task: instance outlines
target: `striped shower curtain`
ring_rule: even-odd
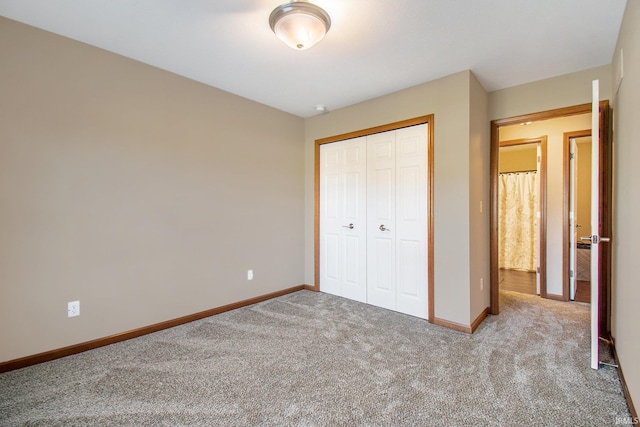
[[[537,195],[537,172],[503,173],[499,175],[498,237],[499,241],[499,268],[532,271],[536,271],[537,223],[536,217]]]

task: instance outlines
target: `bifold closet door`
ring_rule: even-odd
[[[423,318],[428,318],[427,261],[427,124],[367,136],[367,303]]]
[[[366,303],[366,143],[366,136],[320,146],[320,279],[321,291]]]
[[[320,287],[322,291],[423,318],[428,318],[427,250],[427,124],[347,140],[320,145]]]

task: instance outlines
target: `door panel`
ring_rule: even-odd
[[[427,274],[427,179],[427,125],[421,125],[397,130],[397,157],[396,162],[398,187],[397,200],[396,238],[399,256],[398,267],[399,291],[397,297],[397,310],[407,314],[427,319],[428,313]]]
[[[569,255],[570,269],[569,281],[570,289],[570,300],[575,300],[577,273],[577,240],[578,236],[577,211],[577,184],[578,178],[577,174],[578,152],[575,138],[569,138],[570,148],[570,156],[569,160],[570,164],[570,198],[569,225],[570,251]]]
[[[390,309],[396,309],[396,273],[395,228],[395,205],[396,191],[395,158],[396,143],[395,130],[369,136],[368,141],[367,170],[369,179],[367,213],[368,230],[367,234],[368,244],[367,254],[368,290],[367,296],[369,304]]]
[[[322,291],[362,302],[366,302],[366,138],[362,137],[331,144],[325,144],[320,147],[320,240],[321,247],[320,256],[320,282]]]
[[[600,133],[599,129],[600,119],[599,96],[599,80],[593,80],[592,85],[592,162],[591,207],[591,257],[590,264],[591,270],[590,275],[591,285],[591,369],[598,369],[600,364],[599,355],[599,329],[600,297],[599,293],[600,287],[600,263],[599,248],[601,239],[599,235],[600,231],[600,184],[601,180],[600,173]]]

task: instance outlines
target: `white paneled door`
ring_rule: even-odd
[[[341,141],[321,146],[320,175],[320,241],[320,285],[322,291],[338,295],[423,318],[428,318],[427,250],[427,125],[423,124],[351,140]],[[352,263],[365,267],[364,288],[365,294],[357,299],[344,292],[349,286],[347,273]],[[339,182],[346,181],[350,170],[357,170],[359,175],[366,170],[366,183],[358,180],[359,195],[342,193]],[[343,151],[356,144],[360,147],[358,153],[366,152],[366,156],[360,158],[362,166],[347,168],[347,162],[340,162]],[[358,245],[357,258],[343,249],[345,237],[357,233],[359,243],[366,242],[364,251]],[[341,215],[342,206],[349,205],[341,197],[355,199],[353,210],[362,208],[367,221],[361,221],[361,216],[346,217]]]
[[[320,146],[320,227],[321,231],[320,240],[320,274],[322,291],[366,303],[366,136],[330,144]]]

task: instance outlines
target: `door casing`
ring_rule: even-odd
[[[387,124],[315,140],[314,171],[314,285],[311,289],[319,293],[320,289],[320,145],[380,133],[426,123],[428,135],[427,142],[427,225],[427,263],[428,321],[433,324],[434,316],[434,261],[433,250],[434,246],[433,231],[433,178],[434,174],[433,161],[434,129],[434,115],[432,114]]]
[[[575,115],[591,113],[591,103],[573,106],[491,121],[490,174],[490,202],[491,206],[490,219],[490,272],[491,276],[490,301],[490,314],[499,314],[498,261],[497,217],[498,209],[498,175],[499,131],[500,127],[535,121],[540,121]],[[600,230],[599,235],[611,236],[611,221],[612,173],[611,166],[612,156],[611,149],[609,100],[600,101],[600,165],[602,178],[599,186],[600,198]],[[600,336],[609,336],[610,322],[610,276],[611,254],[609,245],[603,245],[600,255],[600,287],[599,291],[600,299]],[[563,243],[566,248],[569,242],[568,212],[565,218],[567,224],[563,233]],[[565,191],[565,205],[568,206],[568,191]],[[565,257],[564,264],[568,266],[568,250]],[[568,300],[568,286],[566,286],[566,294]],[[569,183],[564,183],[566,189]],[[562,274],[568,274],[568,269]]]

